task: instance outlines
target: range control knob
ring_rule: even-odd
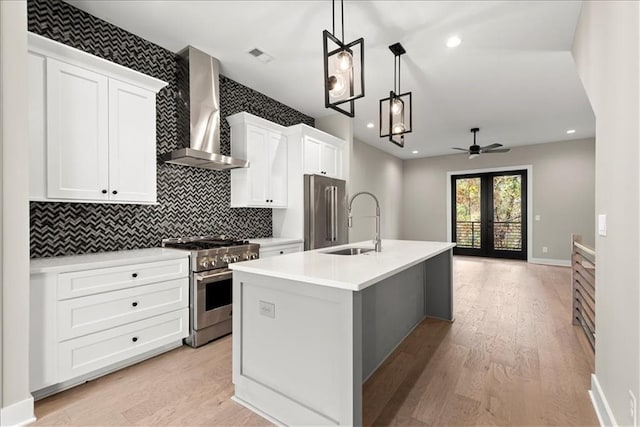
[[[234,263],[239,261],[239,257],[236,255],[232,255],[230,260],[230,262]]]
[[[222,259],[222,262],[225,264],[229,264],[230,262],[230,257],[228,255],[224,255]]]
[[[210,267],[215,267],[218,262],[218,258],[216,257],[210,257],[209,260]]]
[[[247,259],[252,260],[253,260],[258,258],[258,254],[254,252],[251,252],[247,254]]]
[[[204,268],[208,268],[210,264],[210,260],[211,259],[204,257],[200,259],[199,265]]]

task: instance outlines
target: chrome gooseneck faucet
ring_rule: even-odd
[[[360,195],[365,194],[371,196],[374,200],[376,204],[376,235],[374,243],[375,243],[375,252],[381,252],[382,250],[381,240],[380,233],[380,207],[379,202],[376,196],[370,192],[362,191],[364,192],[359,192],[352,196],[349,202],[349,206],[348,210],[349,214],[348,219],[348,226],[352,228],[352,206],[354,199]]]

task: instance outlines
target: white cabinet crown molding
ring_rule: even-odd
[[[300,134],[310,136],[320,140],[327,143],[330,143],[337,146],[342,147],[346,146],[346,141],[342,139],[318,129],[302,123],[285,128],[286,129],[285,134],[287,135]]]
[[[241,112],[228,116],[226,119],[230,126],[233,126],[245,124],[250,124],[276,132],[280,133],[284,133],[287,128],[283,126],[268,120],[259,117],[246,112]]]
[[[29,51],[35,53],[87,69],[115,79],[120,80],[157,93],[169,83],[158,79],[90,54],[80,50],[39,35],[29,32],[28,35],[28,47]]]

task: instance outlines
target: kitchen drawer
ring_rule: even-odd
[[[96,332],[189,306],[189,278],[182,278],[173,280],[121,290],[65,300],[58,303],[58,342]]]
[[[58,300],[61,300],[105,292],[138,286],[156,282],[188,277],[189,273],[189,262],[187,257],[184,258],[146,263],[73,272],[59,274],[58,278],[57,295]]]
[[[293,245],[288,245],[276,246],[264,248],[260,248],[259,257],[262,258],[281,255],[298,252],[302,251],[301,244],[295,244]]]
[[[62,382],[97,370],[165,345],[177,342],[188,335],[189,323],[189,311],[187,307],[179,310],[139,321],[115,328],[66,341],[58,344],[58,382]]]

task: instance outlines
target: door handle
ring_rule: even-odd
[[[338,236],[337,235],[337,222],[338,211],[337,213],[338,205],[338,190],[337,186],[333,186],[332,189],[332,241],[336,241]]]

